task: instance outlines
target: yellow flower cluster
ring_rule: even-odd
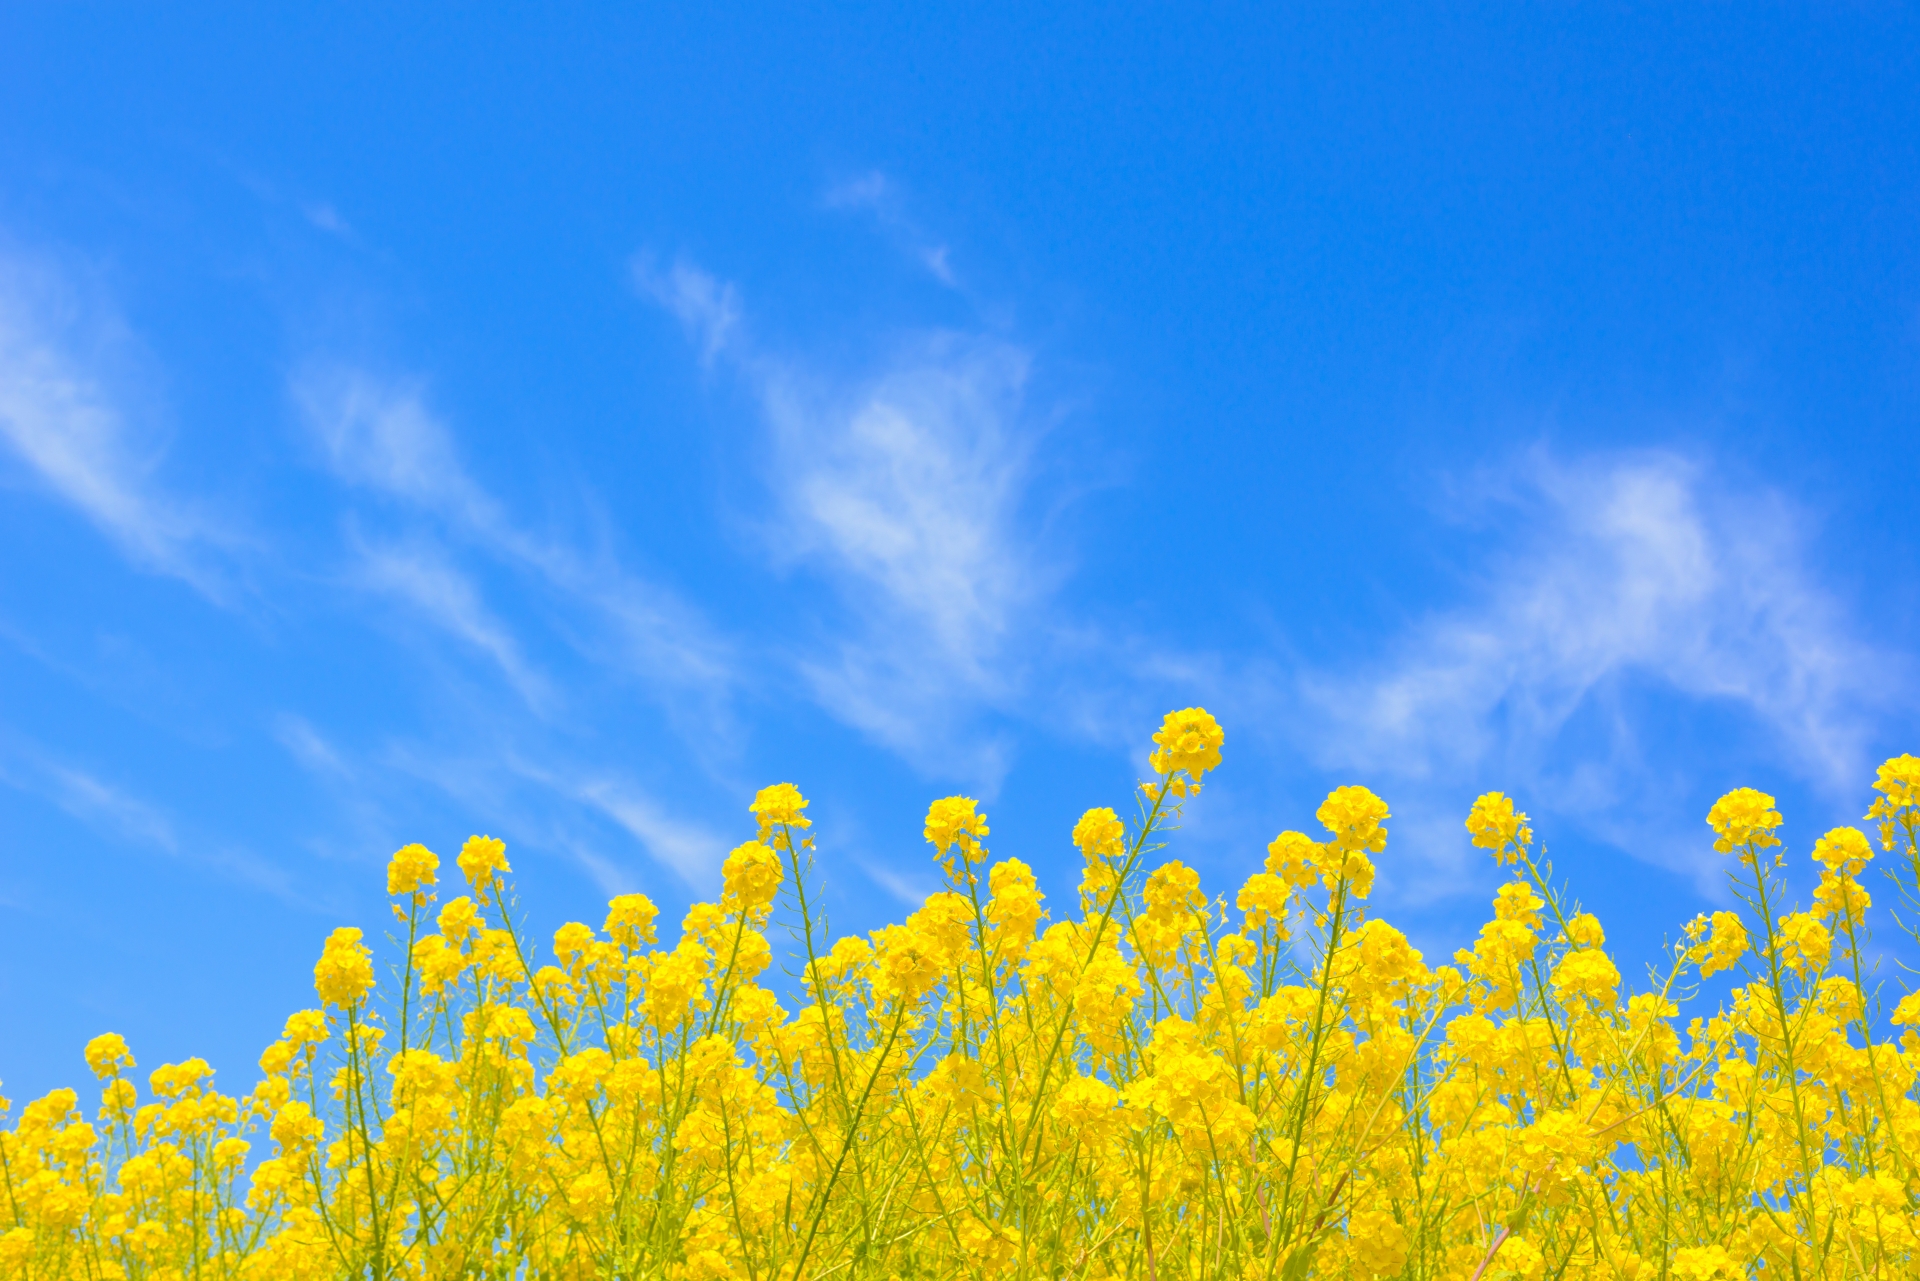
[[[1071,832],[1085,866],[1075,909],[1052,921],[1033,871],[1017,859],[988,864],[986,815],[965,796],[934,801],[924,829],[947,883],[901,924],[833,940],[817,912],[805,798],[789,783],[762,790],[750,806],[758,831],[725,858],[717,900],[690,908],[671,947],[657,943],[655,905],[636,893],[613,899],[601,927],[564,923],[544,947],[514,918],[504,843],[475,836],[456,859],[471,895],[436,899],[437,857],[417,844],[394,854],[387,883],[407,935],[385,985],[359,929],[334,930],[313,972],[320,1007],[292,1014],[246,1096],[220,1094],[204,1060],[161,1065],[139,1086],[125,1040],[106,1033],[84,1047],[103,1092],[90,1118],[72,1088],[27,1103],[0,1136],[0,1277],[32,1281],[492,1278],[827,1281],[831,1278],[1132,1278],[1669,1281],[1920,1276],[1920,992],[1881,1010],[1864,937],[1871,842],[1843,827],[1814,843],[1820,885],[1806,909],[1786,903],[1773,798],[1742,788],[1708,815],[1740,906],[1687,922],[1648,983],[1626,988],[1600,922],[1563,898],[1510,797],[1483,795],[1466,820],[1472,841],[1510,871],[1474,944],[1437,967],[1368,908],[1389,807],[1365,787],[1338,787],[1315,813],[1325,838],[1283,831],[1229,903],[1181,861],[1149,862],[1222,750],[1214,718],[1186,708],[1156,733],[1138,816],[1091,808]],[[1904,893],[1920,888],[1920,761],[1904,756],[1882,768],[1869,815]],[[796,941],[785,982],[766,934],[778,924]]]

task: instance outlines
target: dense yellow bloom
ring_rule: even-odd
[[[1826,917],[1837,917],[1846,925],[1857,926],[1863,921],[1872,901],[1867,891],[1850,877],[1829,871],[1824,873],[1814,895],[1814,907],[1817,914]]]
[[[133,1057],[123,1037],[113,1032],[94,1037],[85,1047],[84,1056],[89,1067],[101,1079],[117,1076],[122,1069],[135,1066]]]
[[[1700,974],[1705,977],[1733,968],[1747,952],[1749,943],[1745,929],[1736,913],[1722,911],[1714,913],[1711,919],[1711,936],[1701,949]]]
[[[603,929],[620,947],[635,948],[655,941],[654,925],[657,917],[657,907],[645,896],[638,893],[618,896],[611,900]]]
[[[415,843],[404,846],[393,855],[388,868],[388,895],[411,895],[425,887],[434,885],[440,860],[426,846]]]
[[[1113,893],[1119,886],[1122,869],[1119,864],[1127,854],[1126,827],[1111,808],[1102,807],[1086,811],[1073,829],[1072,838],[1082,857],[1083,863],[1080,890],[1081,903],[1086,910],[1104,909],[1111,901]]]
[[[1920,806],[1920,758],[1908,753],[1888,760],[1879,767],[1873,788],[1881,792],[1883,802],[1896,808]]]
[[[1782,963],[1795,972],[1803,974],[1820,971],[1826,968],[1831,954],[1831,933],[1818,917],[1810,913],[1796,913],[1781,918],[1778,925]]]
[[[1566,927],[1567,940],[1578,948],[1597,947],[1604,945],[1605,933],[1601,923],[1596,917],[1588,913],[1579,913],[1568,920]]]
[[[334,930],[324,945],[322,955],[314,970],[315,987],[324,1004],[343,1007],[354,1004],[372,988],[374,979],[370,950],[361,943],[362,931],[354,927],[339,927]]]
[[[1920,759],[1908,753],[1885,761],[1880,767],[1873,788],[1883,794],[1873,801],[1864,818],[1876,822],[1883,849],[1891,851],[1896,848],[1898,834],[1904,830],[1908,839],[1910,853],[1920,841]]]
[[[505,843],[493,837],[476,835],[466,841],[457,860],[458,865],[477,895],[485,900],[488,891],[499,875],[511,870],[505,856]]]
[[[723,890],[721,904],[728,909],[756,912],[770,905],[778,892],[782,878],[782,868],[779,854],[763,841],[755,840],[736,847],[728,856],[723,865]]]
[[[1247,930],[1258,930],[1272,923],[1284,930],[1288,905],[1293,892],[1284,880],[1270,872],[1260,872],[1250,877],[1240,891],[1235,906],[1245,914]]]
[[[966,860],[975,861],[985,852],[978,841],[990,833],[984,815],[978,812],[977,803],[971,798],[955,796],[934,801],[930,806],[925,822],[925,838],[942,855],[947,854],[957,846]]]
[[[1386,803],[1363,786],[1344,786],[1335,789],[1316,812],[1316,817],[1331,834],[1331,844],[1343,851],[1363,851],[1378,853],[1384,849],[1388,833],[1381,823],[1390,815]]]
[[[451,945],[458,947],[464,944],[468,938],[485,927],[485,920],[470,897],[461,896],[447,902],[442,908],[437,919],[439,930]]]
[[[1073,842],[1087,861],[1108,860],[1121,857],[1126,853],[1126,831],[1124,825],[1112,808],[1102,807],[1087,810],[1076,824],[1072,836]]]
[[[1526,814],[1516,812],[1512,800],[1500,792],[1491,792],[1478,797],[1466,821],[1474,846],[1492,850],[1498,863],[1507,864],[1517,860],[1521,849],[1531,842],[1532,834]]]
[[[1738,846],[1750,846],[1755,850],[1780,844],[1774,833],[1783,820],[1774,807],[1774,797],[1750,788],[1739,788],[1722,796],[1711,808],[1707,820],[1716,834],[1715,849],[1722,853],[1732,852]]]
[[[334,931],[314,975],[325,1008],[296,1012],[258,1059],[263,1078],[246,1096],[222,1095],[204,1059],[163,1065],[137,1084],[126,1042],[110,1033],[87,1043],[86,1062],[106,1082],[92,1118],[70,1088],[27,1102],[0,1136],[0,1277],[25,1281],[344,1281],[347,1277],[853,1281],[905,1278],[1470,1281],[1731,1281],[1746,1277],[1888,1278],[1920,1275],[1920,995],[1873,972],[1865,835],[1836,828],[1813,846],[1821,880],[1802,911],[1766,849],[1781,823],[1769,797],[1742,789],[1713,807],[1737,898],[1767,916],[1697,915],[1643,981],[1623,980],[1597,917],[1575,911],[1529,855],[1527,820],[1500,792],[1478,798],[1468,830],[1515,871],[1458,966],[1429,967],[1405,934],[1365,911],[1388,806],[1364,787],[1338,788],[1318,810],[1329,839],[1283,831],[1225,909],[1190,861],[1140,865],[1171,831],[1156,796],[1131,833],[1111,809],[1087,810],[1072,832],[1085,864],[1078,911],[1050,922],[1035,871],[1016,858],[985,867],[986,820],[966,797],[935,802],[926,822],[949,878],[899,925],[832,939],[792,831],[809,827],[798,791],[782,784],[755,798],[758,835],[727,856],[713,900],[688,906],[678,939],[655,948],[656,907],[640,894],[615,897],[600,929],[569,920],[552,933],[549,965],[513,913],[500,843],[474,838],[460,861],[479,898],[454,898],[376,987],[372,952],[356,929]],[[1177,798],[1217,764],[1218,726],[1196,709],[1172,715],[1156,740],[1156,770]],[[1912,840],[1920,763],[1883,765],[1873,814],[1885,840]],[[409,845],[388,869],[393,893],[425,895],[435,868]],[[1730,989],[1694,982],[1744,963],[1749,977]],[[795,940],[783,973],[768,935]]]
[[[1816,841],[1813,851],[1813,858],[1833,873],[1849,877],[1857,875],[1874,856],[1871,845],[1864,833],[1853,827],[1840,827],[1831,830]]]
[[[772,844],[776,849],[790,849],[792,829],[804,830],[811,827],[811,821],[802,813],[809,803],[792,783],[781,783],[760,790],[749,809],[759,822],[758,840]]]
[[[1149,766],[1154,772],[1170,779],[1174,795],[1182,796],[1198,789],[1204,775],[1219,765],[1225,734],[1213,717],[1202,708],[1189,708],[1167,714],[1160,729],[1152,736],[1157,749],[1149,754]],[[1184,779],[1172,777],[1184,773]]]
[[[1620,977],[1618,969],[1604,953],[1597,950],[1582,950],[1567,955],[1554,970],[1552,980],[1555,991],[1565,1000],[1575,996],[1583,997],[1601,1006],[1611,1006],[1616,999]]]
[[[1321,847],[1303,833],[1296,831],[1284,831],[1269,844],[1266,870],[1282,879],[1288,885],[1302,888],[1313,884],[1319,879]]]

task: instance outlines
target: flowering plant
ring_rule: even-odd
[[[438,857],[416,844],[395,854],[387,881],[407,938],[397,985],[381,987],[359,929],[334,930],[314,971],[320,1007],[292,1015],[248,1096],[221,1095],[200,1059],[152,1071],[143,1102],[128,1045],[110,1033],[85,1047],[104,1090],[91,1120],[70,1088],[26,1104],[0,1139],[0,1274],[8,1278],[745,1278],[762,1281],[866,1277],[1575,1278],[1890,1277],[1915,1275],[1920,1174],[1920,992],[1875,1016],[1864,949],[1870,840],[1844,827],[1817,842],[1822,878],[1811,909],[1785,911],[1773,798],[1742,788],[1708,815],[1744,908],[1693,920],[1642,990],[1625,990],[1599,921],[1565,899],[1510,797],[1481,796],[1465,826],[1511,875],[1473,946],[1436,967],[1367,905],[1388,836],[1388,805],[1362,786],[1339,787],[1316,813],[1325,836],[1283,832],[1231,902],[1206,894],[1193,868],[1156,860],[1173,820],[1220,762],[1224,736],[1211,715],[1189,708],[1166,718],[1134,820],[1095,808],[1072,831],[1085,865],[1075,910],[1051,921],[1030,867],[989,856],[986,815],[963,796],[934,802],[925,827],[947,884],[900,924],[832,941],[814,899],[807,801],[790,783],[762,790],[751,808],[758,832],[726,858],[718,900],[692,907],[673,946],[656,945],[656,909],[640,894],[613,899],[602,927],[562,924],[543,963],[514,909],[503,843],[475,836],[456,860],[471,893],[438,901]],[[1920,760],[1905,755],[1882,766],[1869,819],[1909,901],[1919,893]],[[1740,981],[1714,1013],[1676,1022],[1705,977],[1738,969]],[[795,937],[793,985],[765,986],[776,920]]]

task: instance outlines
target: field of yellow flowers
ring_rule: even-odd
[[[1458,1278],[1883,1278],[1920,1276],[1919,993],[1880,1003],[1864,952],[1869,893],[1858,880],[1880,846],[1898,899],[1919,910],[1920,758],[1882,765],[1864,831],[1839,827],[1813,844],[1821,879],[1809,910],[1789,910],[1773,798],[1746,788],[1727,794],[1707,815],[1743,910],[1689,921],[1645,986],[1627,992],[1595,917],[1574,910],[1534,851],[1526,816],[1498,792],[1480,797],[1465,822],[1474,842],[1511,871],[1475,944],[1435,967],[1367,906],[1389,809],[1365,787],[1339,787],[1317,811],[1321,837],[1284,831],[1231,901],[1204,893],[1194,870],[1158,857],[1171,824],[1220,761],[1223,731],[1202,709],[1165,718],[1133,821],[1093,808],[1071,833],[1085,864],[1076,902],[1049,914],[1027,865],[989,859],[985,816],[965,797],[934,801],[924,827],[948,886],[901,923],[862,937],[826,938],[813,892],[807,801],[788,783],[761,790],[751,807],[759,832],[727,857],[719,900],[692,907],[672,947],[656,946],[656,908],[639,894],[613,899],[601,928],[565,923],[544,949],[515,914],[502,842],[475,836],[456,859],[468,893],[439,901],[439,859],[417,844],[393,855],[387,883],[406,941],[394,982],[381,984],[360,929],[334,930],[314,971],[320,1007],[292,1014],[248,1096],[218,1094],[203,1060],[158,1066],[139,1087],[129,1046],[110,1033],[85,1047],[104,1088],[91,1120],[70,1088],[27,1103],[0,1137],[0,1276],[12,1278],[748,1278]],[[1736,971],[1728,1002],[1687,1017],[1702,979]],[[790,932],[793,982],[768,985],[774,927]]]

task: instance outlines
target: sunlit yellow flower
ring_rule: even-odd
[[[1279,877],[1290,886],[1298,888],[1313,885],[1319,878],[1320,846],[1303,833],[1296,831],[1284,831],[1269,844],[1265,866],[1267,871]]]
[[[456,861],[476,894],[484,900],[500,874],[511,870],[505,856],[504,842],[492,837],[475,835],[466,841]]]
[[[1292,891],[1283,879],[1269,872],[1253,874],[1243,886],[1236,900],[1236,907],[1245,914],[1246,927],[1249,931],[1261,929],[1270,923],[1284,931],[1288,906]]]
[[[1532,841],[1532,831],[1527,825],[1527,814],[1516,812],[1511,799],[1499,792],[1488,792],[1476,800],[1466,821],[1474,846],[1492,850],[1496,861],[1504,865],[1517,861],[1522,849]]]
[[[618,896],[610,900],[603,930],[622,947],[633,948],[655,941],[654,928],[657,912],[655,905],[645,896],[638,893]]]
[[[1849,825],[1832,829],[1816,841],[1812,857],[1831,872],[1844,876],[1857,876],[1874,857],[1872,847],[1865,834]]]
[[[339,927],[334,930],[324,945],[322,955],[314,970],[315,988],[325,1005],[344,1007],[354,1005],[372,988],[374,979],[370,950],[361,943],[362,930],[352,927]]]
[[[780,849],[791,849],[791,830],[804,830],[811,827],[811,822],[803,813],[809,803],[792,783],[780,783],[760,790],[750,808],[759,824],[758,839]]]
[[[1152,737],[1157,749],[1149,755],[1149,768],[1172,781],[1177,796],[1196,791],[1204,775],[1219,765],[1225,735],[1214,718],[1202,708],[1189,708],[1167,713],[1161,727]],[[1185,779],[1172,778],[1178,774],[1185,774]]]
[[[1749,946],[1748,936],[1738,916],[1731,912],[1722,911],[1714,913],[1711,919],[1712,931],[1710,939],[1703,946],[1699,973],[1705,977],[1733,968],[1746,953]]]
[[[1775,801],[1773,797],[1750,788],[1739,788],[1722,796],[1711,808],[1707,820],[1717,835],[1715,850],[1724,853],[1732,852],[1736,847],[1750,846],[1755,850],[1780,844],[1774,833],[1783,820],[1774,807]]]
[[[425,846],[416,843],[404,846],[393,855],[388,868],[388,895],[411,895],[425,887],[434,885],[439,861],[436,855]]]
[[[756,912],[770,905],[778,893],[782,880],[782,868],[779,854],[764,842],[756,840],[739,845],[726,858],[722,870],[724,885],[721,904],[729,910]]]
[[[978,812],[977,803],[972,799],[960,795],[934,801],[930,807],[925,822],[925,838],[943,856],[958,846],[963,858],[970,862],[978,860],[985,852],[979,841],[990,833],[984,815]]]
[[[1335,789],[1316,812],[1316,817],[1331,834],[1331,843],[1343,851],[1381,852],[1386,845],[1387,831],[1381,824],[1389,815],[1387,804],[1363,786],[1343,786]]]
[[[457,948],[464,944],[467,939],[477,931],[485,928],[486,922],[472,899],[466,896],[459,896],[443,905],[437,919],[438,928],[449,944]]]
[[[1797,973],[1817,973],[1827,966],[1831,952],[1831,933],[1813,913],[1796,913],[1782,917],[1778,923],[1781,963]]]
[[[123,1069],[135,1066],[133,1057],[122,1036],[114,1033],[105,1033],[90,1040],[85,1048],[84,1055],[90,1069],[99,1077],[104,1079],[118,1075]]]

